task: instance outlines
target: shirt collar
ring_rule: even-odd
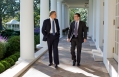
[[[80,20],[76,21],[75,22],[79,23]]]
[[[54,19],[53,20],[50,16],[50,20],[53,21]]]

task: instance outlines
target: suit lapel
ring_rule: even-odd
[[[82,24],[80,20],[79,23],[78,31],[80,31]]]
[[[73,23],[73,27],[71,28],[73,28],[73,32],[74,32],[75,24],[75,20]]]
[[[56,20],[57,19],[53,19],[55,20],[56,28],[57,29],[58,28],[57,25],[58,27]]]
[[[48,23],[50,24],[49,27],[49,31],[51,28],[51,23],[50,19],[49,17],[49,22]]]

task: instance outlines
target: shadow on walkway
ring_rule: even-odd
[[[81,65],[80,67],[74,66],[72,66],[72,63],[70,51],[70,42],[69,44],[66,40],[66,37],[64,37],[60,40],[59,45],[59,54],[60,64],[58,69],[55,69],[54,66],[49,67],[48,65],[49,63],[48,56],[48,52],[43,55],[36,63],[33,64],[31,68],[35,70],[34,72],[32,69],[32,71],[28,70],[26,74],[27,75],[22,76],[25,77],[109,77],[109,75],[103,63],[104,62],[95,62],[93,58],[92,51],[90,50],[95,49],[94,45],[92,48],[89,44],[89,41],[91,41],[91,39],[88,39],[87,42],[82,45],[82,50],[81,59],[82,57],[81,61]],[[37,72],[40,76],[33,75],[37,73],[35,71],[37,71]]]

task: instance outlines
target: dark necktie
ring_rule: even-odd
[[[77,37],[78,33],[77,25],[78,23],[76,21],[74,32],[75,37]]]
[[[54,19],[52,22],[52,30],[54,36],[55,34],[55,28]]]

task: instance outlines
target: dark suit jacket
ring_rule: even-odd
[[[87,39],[87,30],[85,22],[81,21],[79,23],[78,32],[78,36],[79,42],[83,43],[84,39]],[[68,32],[68,37],[69,39],[72,38],[74,31],[75,25],[75,21],[73,21],[70,26],[69,33]]]
[[[42,30],[42,32],[44,36],[43,37],[43,41],[47,41],[48,35],[50,34],[51,26],[50,18],[49,18],[45,20],[44,19]],[[58,19],[53,19],[55,20],[57,33],[56,34],[60,36],[60,31]]]

